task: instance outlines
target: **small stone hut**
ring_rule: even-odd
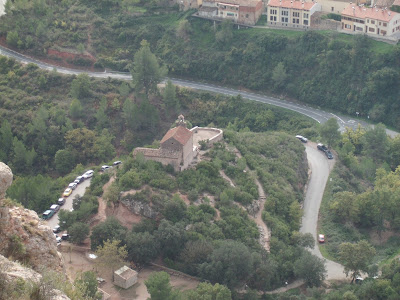
[[[127,289],[136,283],[138,279],[138,273],[130,268],[126,266],[123,266],[123,267],[114,272],[114,284],[122,288]]]
[[[176,123],[176,127],[171,129],[165,134],[160,143],[160,148],[156,149],[146,148],[136,148],[133,153],[134,158],[139,153],[143,154],[145,159],[157,161],[165,165],[172,165],[175,171],[181,171],[187,168],[193,160],[195,153],[193,143],[193,132],[186,128],[186,123],[183,115],[180,115]]]

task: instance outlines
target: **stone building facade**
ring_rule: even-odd
[[[165,165],[171,165],[175,171],[181,171],[185,169],[189,166],[197,152],[193,144],[193,132],[186,128],[186,124],[182,115],[180,115],[177,122],[177,126],[169,130],[162,139],[160,144],[160,148],[156,149],[144,148],[136,148],[133,153],[134,158],[139,153],[143,154],[145,159],[157,161]]]
[[[122,288],[127,289],[131,287],[133,285],[138,281],[138,273],[130,268],[126,266],[121,267],[121,268],[114,272],[114,284]]]

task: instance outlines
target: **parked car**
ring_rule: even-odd
[[[317,146],[317,149],[323,151],[323,152],[328,151],[328,148],[323,144],[319,143]]]
[[[319,234],[318,237],[318,242],[320,243],[324,243],[325,241],[325,236],[323,234]]]
[[[59,225],[56,225],[53,229],[53,233],[57,233],[61,231],[61,229]]]
[[[308,139],[300,135],[296,135],[296,139],[297,138],[304,143],[307,143],[308,141]]]
[[[78,184],[84,181],[84,177],[83,176],[80,176],[76,177],[76,178],[74,182],[77,182]]]
[[[54,210],[49,210],[51,209],[47,210],[42,214],[42,218],[43,220],[47,220],[51,218],[54,214],[55,213]]]
[[[86,179],[88,178],[91,178],[93,176],[94,172],[93,170],[90,170],[86,172],[81,176]]]
[[[60,243],[62,239],[56,234],[54,234],[56,239],[57,243]]]
[[[106,171],[107,169],[111,168],[111,167],[107,165],[103,165],[101,168],[102,171]]]
[[[54,205],[51,205],[50,209],[54,211],[54,212],[58,212],[60,208],[60,206],[56,204],[52,204]]]
[[[58,205],[63,206],[65,203],[65,198],[59,198],[57,202]]]
[[[358,277],[355,279],[355,283],[360,284],[362,283],[364,279],[362,277]]]
[[[61,239],[64,240],[68,240],[70,236],[69,235],[68,233],[64,233],[66,234],[62,234]]]
[[[333,159],[333,155],[328,149],[326,152],[325,150],[325,155],[326,155],[328,159]]]
[[[77,187],[77,183],[73,182],[74,183],[71,183],[67,186],[73,190]]]
[[[122,164],[122,161],[117,161],[113,162],[113,165],[116,166]]]
[[[64,191],[63,196],[63,197],[67,197],[71,195],[72,191],[72,189],[70,188],[68,188]]]

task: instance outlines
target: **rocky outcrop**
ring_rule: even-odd
[[[56,240],[53,233],[49,227],[41,222],[36,212],[19,207],[13,207],[9,209],[9,219],[7,223],[0,225],[0,254],[5,255],[13,259],[22,260],[32,266],[34,270],[39,271],[46,268],[58,271],[63,271],[63,263],[61,254],[57,250]]]
[[[23,293],[21,284],[24,283],[23,287],[25,288],[35,286],[33,285],[39,286],[41,285],[42,275],[35,271],[29,268],[23,266],[17,262],[13,262],[4,257],[5,256],[0,255],[0,289],[3,289],[0,292],[0,297],[7,297],[7,289],[12,291],[13,287],[18,286],[19,293]],[[69,298],[59,290],[49,288],[46,294],[48,299],[57,300],[69,300]],[[27,295],[28,297],[31,289],[32,292],[32,288],[25,290],[26,297]]]
[[[133,199],[134,194],[127,194],[122,197],[121,198],[121,203],[123,203],[130,211],[134,213],[148,218],[155,219],[158,217],[159,213],[152,207],[150,203],[145,202],[138,200]]]
[[[3,206],[1,210],[0,235],[0,253],[13,260],[19,260],[31,266],[34,270],[39,271],[46,268],[57,271],[63,271],[63,263],[61,254],[57,250],[56,240],[53,233],[49,227],[41,222],[36,212],[16,206],[12,207],[5,207]],[[12,173],[9,167],[0,162],[0,207],[7,188],[12,184]]]
[[[13,175],[11,170],[7,165],[2,162],[0,162],[0,206],[1,204],[1,200],[4,199],[7,188],[12,184]]]

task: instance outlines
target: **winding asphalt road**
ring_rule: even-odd
[[[173,78],[171,76],[170,80],[176,85],[199,90],[222,94],[229,96],[235,96],[240,95],[244,98],[288,109],[300,113],[313,119],[319,123],[323,123],[333,117],[337,119],[341,131],[343,132],[346,127],[356,129],[359,122],[363,127],[367,127],[370,125],[368,124],[350,117],[328,112],[302,104],[279,99],[257,93],[229,88],[211,84],[188,80]],[[0,54],[14,58],[23,63],[35,63],[41,68],[50,71],[56,69],[58,72],[71,75],[85,73],[92,77],[101,78],[108,78],[108,77],[121,80],[131,80],[132,78],[130,73],[115,72],[95,72],[59,67],[42,62],[30,57],[26,56],[7,48],[0,46]],[[397,133],[387,129],[387,133],[392,136],[396,135]]]
[[[210,84],[174,78],[170,78],[175,85],[231,96],[235,96],[240,95],[244,98],[288,109],[302,114],[311,118],[320,123],[324,123],[329,119],[333,117],[337,119],[340,129],[343,132],[347,126],[356,130],[359,122],[364,127],[370,126],[367,123],[355,120],[346,116],[331,113],[305,105],[282,100],[256,93],[228,88]],[[327,180],[330,172],[333,167],[334,162],[327,159],[322,152],[318,151],[315,143],[310,142],[306,144],[306,151],[311,171],[311,176],[309,181],[304,203],[304,214],[302,222],[302,227],[300,231],[304,233],[311,233],[316,239],[317,233],[317,226],[319,209]],[[0,46],[0,54],[14,58],[23,63],[36,63],[40,68],[48,70],[56,70],[61,73],[71,75],[85,73],[92,77],[103,78],[111,78],[123,80],[131,80],[131,73],[107,72],[94,72],[71,69],[56,66],[41,62],[32,58],[25,56],[14,51]],[[327,272],[328,270],[327,279],[344,279],[343,267],[339,264],[326,259]],[[316,247],[311,252],[319,257],[323,258],[316,243]],[[397,135],[398,133],[387,129],[387,133],[391,136]]]
[[[317,150],[316,143],[309,142],[306,144],[306,151],[311,175],[309,179],[303,207],[304,214],[302,220],[302,226],[299,232],[306,233],[311,233],[314,238],[317,239],[317,229],[319,209],[327,181],[335,163],[335,160],[328,160],[324,153],[321,151]],[[330,260],[326,260],[327,279],[346,279],[345,275],[343,272],[343,266]],[[314,249],[310,250],[313,254],[323,259],[322,253],[320,253],[317,240],[315,240],[315,245]]]

